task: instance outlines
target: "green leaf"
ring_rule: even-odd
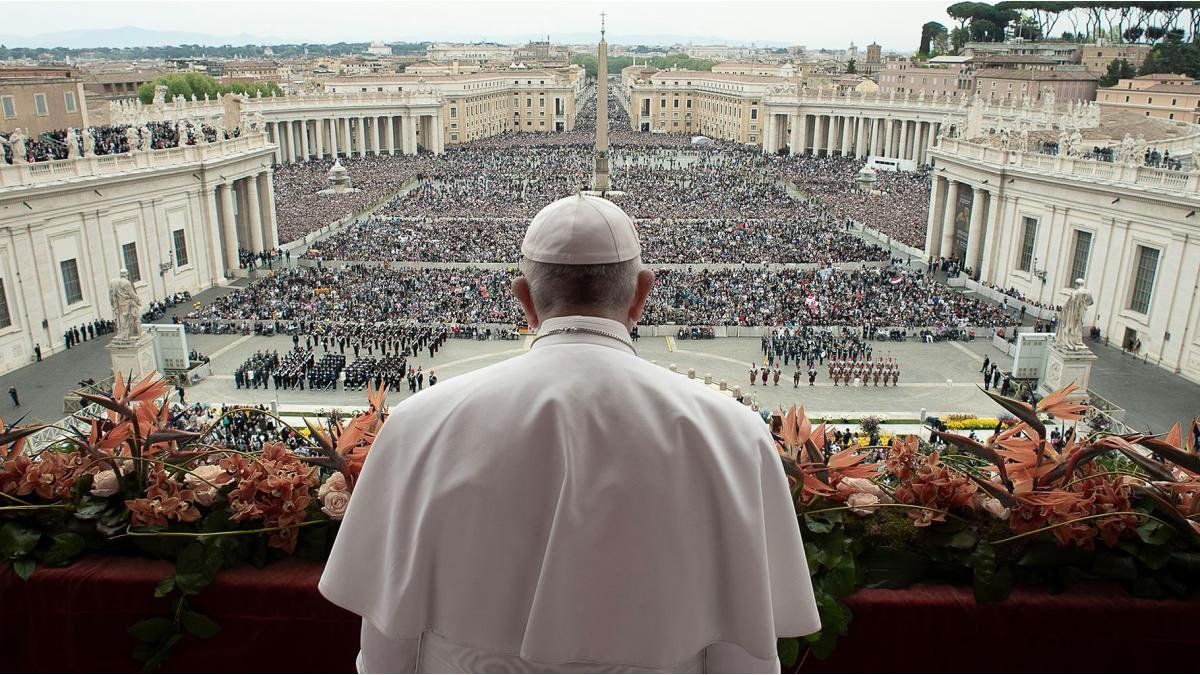
[[[798,660],[800,651],[799,639],[793,638],[781,638],[777,640],[777,650],[781,665],[786,668],[792,668]]]
[[[217,634],[220,630],[220,625],[208,617],[193,611],[186,611],[182,613],[181,619],[184,629],[190,634],[199,638],[209,638]]]
[[[175,588],[176,583],[174,574],[163,579],[157,584],[154,594],[156,598],[161,598],[166,596],[172,592]]]
[[[43,564],[53,567],[65,566],[71,563],[85,550],[85,539],[77,533],[67,532],[58,534],[52,537],[53,544],[43,557]]]
[[[222,552],[215,546],[210,546],[197,541],[189,544],[181,551],[176,561],[176,585],[183,594],[197,594],[213,581],[221,566],[222,560]]]
[[[922,579],[928,571],[929,563],[925,557],[908,551],[885,547],[871,549],[865,553],[860,561],[865,571],[865,586],[873,588],[905,588]]]
[[[1160,522],[1153,520],[1147,520],[1136,527],[1138,535],[1142,542],[1153,545],[1162,545],[1169,542],[1173,534],[1173,530]]]
[[[810,531],[817,534],[823,534],[832,531],[834,524],[833,520],[827,517],[827,513],[817,516],[805,516],[804,521],[806,528]]]
[[[41,533],[37,529],[11,520],[0,527],[0,557],[7,559],[16,559],[30,554],[36,547],[41,537]]]
[[[183,637],[181,633],[176,632],[168,636],[148,660],[144,663],[143,672],[149,672],[159,669],[171,655],[175,646]]]
[[[140,641],[147,643],[155,643],[165,639],[176,630],[175,622],[163,617],[153,617],[136,623],[127,630]]]
[[[1027,567],[1059,566],[1070,565],[1088,565],[1091,561],[1092,555],[1088,552],[1072,548],[1060,547],[1053,543],[1045,542],[1040,542],[1030,547],[1017,563],[1018,566]]]
[[[83,498],[75,512],[75,517],[82,520],[93,520],[99,518],[109,507],[108,500],[94,497],[89,495]]]
[[[1104,578],[1122,581],[1136,581],[1138,574],[1135,563],[1131,558],[1108,553],[1097,553],[1091,569],[1094,574]]]
[[[824,549],[818,546],[811,541],[805,540],[804,544],[806,561],[809,567],[810,574],[814,574],[818,572],[824,562]]]
[[[971,558],[971,565],[974,572],[974,579],[973,588],[975,599],[979,602],[995,602],[1005,600],[1011,592],[1014,579],[1013,570],[1007,565],[1001,565],[996,559],[993,548],[987,542],[983,542],[976,548]]]
[[[1163,599],[1167,597],[1167,593],[1163,587],[1158,581],[1151,577],[1145,576],[1141,576],[1134,580],[1130,592],[1134,597],[1156,599]]]
[[[1195,552],[1175,551],[1170,554],[1170,560],[1171,566],[1185,571],[1191,574],[1200,574],[1200,553]]]
[[[14,571],[23,581],[27,581],[35,570],[37,563],[33,558],[27,557],[23,557],[12,560],[12,566]]]
[[[856,571],[854,560],[850,555],[841,555],[828,570],[823,579],[823,589],[834,597],[839,598],[849,595],[855,591]]]

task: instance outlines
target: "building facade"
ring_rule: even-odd
[[[1130,63],[1135,70],[1139,69],[1152,49],[1152,45],[1144,44],[1116,44],[1112,45],[1091,45],[1083,46],[1081,50],[1081,64],[1088,70],[1098,75],[1102,75],[1107,72],[1109,64],[1117,60],[1124,60]]]
[[[1048,70],[1024,68],[986,68],[975,71],[973,78],[976,93],[986,100],[993,101],[1021,100],[1026,96],[1035,102],[1040,102],[1047,91],[1052,91],[1057,102],[1079,101],[1091,101],[1095,99],[1098,76],[1085,70]]]
[[[1097,101],[1102,109],[1119,109],[1132,110],[1149,117],[1183,121],[1195,124],[1200,122],[1200,84],[1187,75],[1161,74],[1152,74],[1129,79],[1120,79],[1115,86],[1101,89],[1097,92]]]
[[[886,94],[894,93],[901,96],[922,95],[927,97],[944,96],[957,97],[962,91],[971,92],[973,84],[972,78],[973,68],[968,59],[957,59],[948,63],[937,63],[924,62],[905,57],[889,57],[884,63],[879,75],[880,90]]]
[[[0,164],[0,373],[29,364],[36,344],[45,355],[63,348],[65,330],[112,316],[107,285],[125,268],[145,304],[184,290],[194,294],[240,274],[238,250],[260,251],[278,246],[270,162],[273,148],[264,133],[250,133],[238,138],[205,145],[21,165]]]
[[[39,67],[0,67],[0,132],[9,133],[19,128],[29,136],[35,136],[42,133],[70,128],[83,128],[91,125],[87,111],[82,75],[79,70],[71,67]]]
[[[1200,243],[1194,219],[1200,208],[1200,173],[1169,171],[1142,166],[1136,157],[1113,163],[1070,157],[1024,153],[948,138],[931,151],[935,166],[926,249],[928,256],[959,257],[984,283],[1016,291],[1045,305],[1062,305],[1075,279],[1082,278],[1096,298],[1084,324],[1097,326],[1112,345],[1141,344],[1140,357],[1194,381],[1200,381]]]

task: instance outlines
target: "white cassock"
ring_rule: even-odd
[[[623,337],[561,332],[540,338],[527,353],[469,374],[450,378],[394,407],[366,462],[319,587],[325,598],[363,617],[360,672],[762,672],[779,670],[775,638],[807,635],[820,629],[805,556],[786,479],[767,427],[749,408],[636,356],[622,324],[597,317],[561,317],[544,322],[541,334],[569,326],[588,327]]]

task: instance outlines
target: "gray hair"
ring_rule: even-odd
[[[539,313],[551,315],[560,313],[566,310],[584,308],[607,310],[622,310],[627,308],[636,291],[638,274],[642,268],[640,257],[628,261],[610,264],[582,265],[568,265],[545,263],[522,258],[520,268],[528,282],[533,302]]]

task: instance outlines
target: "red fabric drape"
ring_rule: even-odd
[[[902,590],[863,589],[846,600],[855,617],[832,658],[822,662],[810,657],[802,664],[801,672],[1040,672],[1193,671],[1200,643],[1200,601],[1152,601],[1131,598],[1112,586],[1078,587],[1057,596],[1033,590],[1018,590],[1005,603],[975,603],[970,589],[937,585],[922,585]],[[63,569],[40,569],[25,583],[6,567],[0,573],[0,637],[6,647],[2,670],[20,672],[109,672],[138,670],[130,654],[137,642],[126,629],[138,620],[166,613],[167,600],[153,598],[154,585],[173,570],[169,563],[142,559],[95,556]],[[225,571],[194,602],[197,609],[221,623],[222,632],[207,641],[186,637],[165,669],[170,672],[353,672],[358,640],[358,618],[326,602],[316,589],[323,565],[287,559],[259,570],[248,566]]]

